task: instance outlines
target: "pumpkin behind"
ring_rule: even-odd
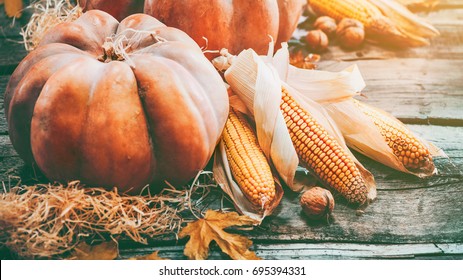
[[[102,0],[86,0],[79,3],[85,10],[99,9],[107,12],[119,19],[136,12],[141,12],[144,4],[144,13],[153,16],[169,26],[175,27],[184,31],[194,39],[198,45],[209,50],[219,50],[226,47],[231,54],[237,54],[244,49],[252,48],[259,54],[266,55],[271,36],[275,43],[276,48],[279,48],[280,44],[289,40],[296,27],[306,1],[302,0],[236,0],[232,1],[218,0],[120,0],[113,1]],[[211,59],[218,55],[209,53],[205,55]]]
[[[205,47],[209,50],[219,50],[226,47],[231,54],[237,54],[244,49],[251,48],[262,55],[267,53],[271,35],[275,43],[278,49],[281,43],[289,40],[296,27],[306,1],[302,0],[257,0],[253,1],[245,0],[224,1],[220,0],[184,0],[180,1],[168,0],[145,0],[144,12],[158,19],[168,25],[181,29],[191,36],[200,46]],[[208,54],[209,59],[218,55]]]

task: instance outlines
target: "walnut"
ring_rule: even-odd
[[[308,32],[306,36],[306,40],[310,48],[315,51],[320,52],[321,52],[327,49],[329,43],[327,35],[322,31],[320,30],[312,30]]]
[[[337,27],[336,21],[332,18],[327,16],[322,16],[317,18],[313,25],[314,28],[322,31],[329,37],[333,37],[331,36],[335,35]]]
[[[354,49],[359,47],[363,43],[365,35],[364,26],[360,21],[354,19],[346,18],[339,22],[337,27],[336,34],[338,40],[341,46],[348,49]]]
[[[309,219],[313,220],[317,220],[326,219],[330,216],[334,208],[335,204],[334,199],[330,191],[320,187],[314,187],[304,192],[300,199],[300,204],[302,209]]]

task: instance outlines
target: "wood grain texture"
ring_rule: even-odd
[[[262,225],[247,234],[254,241],[263,243],[268,242],[311,242],[316,241],[381,243],[463,242],[463,220],[460,213],[463,206],[463,153],[459,147],[463,146],[463,127],[451,127],[410,125],[410,128],[419,135],[431,141],[442,148],[447,152],[450,158],[436,161],[441,174],[428,179],[420,179],[390,169],[363,157],[359,157],[368,169],[375,175],[378,187],[378,199],[368,207],[363,215],[358,216],[355,209],[337,196],[337,204],[334,211],[334,221],[329,225],[307,221],[302,213],[298,202],[300,194],[285,189],[285,195],[280,205],[273,216],[267,218]],[[22,166],[21,161],[12,149],[8,136],[0,136],[1,141],[0,160],[1,158],[0,170],[9,170],[7,174],[1,176],[1,180],[7,180],[9,175],[35,174]],[[174,236],[161,239],[165,241],[174,241]],[[219,207],[218,202],[210,204],[214,207]],[[16,167],[12,171],[11,166]]]
[[[3,96],[10,76],[0,76],[0,94],[1,92],[0,99],[0,135],[4,135],[8,134],[8,127],[5,116],[4,100]]]
[[[28,54],[21,43],[21,37],[0,38],[0,75],[7,75],[11,74],[22,59]]]
[[[445,256],[448,258],[460,258],[463,254],[463,247],[462,243],[442,244],[425,243],[421,244],[386,245],[368,244],[334,243],[291,243],[289,244],[256,244],[251,247],[258,256],[266,260],[292,259],[296,260],[301,259],[431,259]],[[149,254],[154,251],[159,250],[159,255],[164,258],[175,259],[187,259],[183,255],[183,246],[175,245],[171,246],[157,246],[146,248],[130,248],[122,249],[120,253],[120,258],[125,259],[137,256]],[[227,257],[214,245],[210,253],[209,259],[222,259]]]
[[[332,71],[339,71],[353,64],[357,64],[366,82],[366,87],[362,92],[368,97],[360,100],[389,112],[405,122],[412,123],[463,126],[463,120],[463,97],[463,65],[460,60],[435,59],[431,60],[420,58],[400,58],[384,60],[363,60],[352,62],[341,62],[325,61],[320,64],[320,69]]]

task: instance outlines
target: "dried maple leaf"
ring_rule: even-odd
[[[251,260],[255,260],[260,259],[249,249],[253,242],[246,237],[236,234],[226,233],[223,229],[233,226],[256,225],[259,222],[246,216],[241,216],[235,212],[223,213],[211,210],[207,210],[204,218],[190,223],[183,228],[179,235],[180,238],[191,236],[185,247],[184,254],[190,259],[200,260],[208,258],[209,246],[212,240],[216,242],[223,252],[230,256],[232,259]]]
[[[290,64],[296,67],[304,69],[316,69],[317,67],[316,63],[320,60],[320,55],[316,54],[312,54],[304,55],[302,51],[298,50],[299,51],[294,51],[290,52]]]
[[[71,255],[70,259],[83,260],[114,260],[118,255],[118,247],[116,242],[112,241],[107,241],[109,242],[104,242],[93,246],[88,244],[84,242],[79,243]]]
[[[162,258],[158,256],[159,251],[155,251],[152,253],[147,255],[132,257],[134,258],[129,258],[129,260],[169,260],[166,258]]]
[[[8,17],[13,17],[20,18],[22,14],[23,6],[23,1],[21,0],[3,0],[5,1],[0,1],[0,4],[4,3],[5,7],[5,13],[6,13]]]

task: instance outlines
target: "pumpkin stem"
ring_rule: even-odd
[[[158,43],[167,42],[167,40],[159,36],[158,35],[159,31],[153,31],[137,30],[130,28],[128,28],[120,33],[106,38],[106,41],[102,44],[103,54],[97,59],[102,62],[119,61],[126,61],[131,67],[135,67],[131,59],[130,58],[129,53],[137,49],[142,45],[146,44],[145,40],[150,40],[149,38],[154,41],[154,44]]]
[[[228,51],[229,50],[224,48],[220,50],[220,56],[217,57],[212,60],[212,63],[218,71],[224,72],[225,71],[231,66],[236,56],[233,55],[228,52]]]
[[[103,53],[99,58],[98,56],[98,60],[106,63],[112,61],[116,60],[119,61],[124,61],[125,59],[123,55],[119,52],[117,52],[113,41],[107,41],[102,45]]]

